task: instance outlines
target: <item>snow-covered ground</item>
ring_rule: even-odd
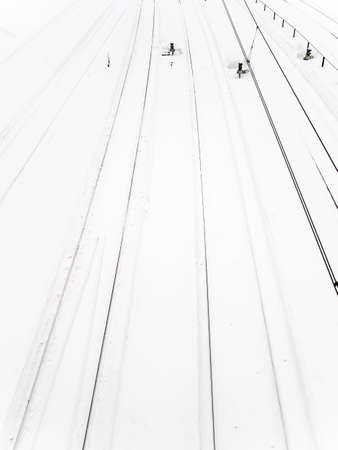
[[[338,62],[338,7],[328,0],[266,0],[267,5],[292,24],[317,48],[311,61],[303,61],[307,42],[253,0],[64,0],[60,2],[5,0],[0,7],[0,92],[3,106],[0,110],[0,346],[0,400],[1,450],[92,449],[143,450],[332,450],[338,446],[338,353],[337,251],[338,153],[338,72],[328,62],[321,68],[322,56]],[[239,79],[236,72],[240,60],[249,71]],[[176,47],[175,55],[165,55],[172,41]]]

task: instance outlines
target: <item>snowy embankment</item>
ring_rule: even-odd
[[[336,251],[337,210],[318,171],[319,167],[335,196],[338,191],[334,164],[338,164],[335,107],[337,95],[329,95],[338,76],[297,57],[300,41],[289,43],[259,12],[257,19],[318,132],[317,136],[260,35],[256,36],[250,61],[266,104],[262,104],[250,73],[237,78],[237,63],[244,60],[240,45],[248,52],[257,28],[242,1],[136,0],[113,2],[101,1],[94,5],[88,1],[69,9],[55,25],[42,28],[41,35],[4,62],[2,90],[10,108],[2,112],[0,206],[1,271],[8,275],[1,283],[1,351],[2,359],[0,416],[4,449],[128,449],[167,450],[224,449],[331,450],[337,443],[338,358],[336,354],[338,306],[336,291],[315,239],[319,235],[334,277],[338,272],[338,255]],[[24,60],[27,67],[26,86],[17,71]],[[174,56],[162,56],[173,41],[177,50]],[[240,43],[236,37],[228,15],[232,18]],[[330,158],[318,136],[323,136]],[[288,15],[297,14],[290,5]]]

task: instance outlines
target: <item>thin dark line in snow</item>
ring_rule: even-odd
[[[277,65],[288,85],[297,101],[308,121],[315,134],[321,145],[328,157],[335,170],[338,171],[338,168],[326,145],[323,140],[319,133],[310,116],[299,97],[286,74],[274,52],[271,47],[265,35],[262,31],[258,23],[247,2],[247,0],[243,0],[247,8],[252,19],[256,25],[258,31],[262,37],[266,45]]]
[[[337,25],[338,25],[338,21],[337,21],[324,12],[318,8],[303,0],[297,0],[302,3],[308,7],[312,9],[323,16]]]
[[[113,1],[95,20],[71,49],[67,55],[37,90],[32,95],[17,114],[9,120],[5,126],[0,132],[1,148],[0,157],[6,154],[7,150],[23,128],[27,119],[35,110],[38,101],[46,92],[52,83],[65,70],[77,55],[95,36],[102,28],[102,24],[100,23],[108,20],[110,15],[113,11]],[[13,135],[7,138],[13,130],[14,130]],[[7,142],[5,146],[2,144],[5,139]],[[126,10],[122,11],[124,15]]]
[[[125,12],[124,10],[114,24],[111,30],[95,53],[93,57],[86,66],[85,70],[80,77],[72,87],[70,91],[64,100],[58,108],[52,118],[34,146],[28,155],[24,160],[21,166],[8,184],[4,190],[0,195],[0,206],[8,195],[24,171],[40,148],[43,143],[48,136],[54,125],[57,121],[60,115],[64,109],[75,93],[78,87],[86,76],[92,65],[95,61],[103,46],[111,37],[116,27],[120,22]],[[2,154],[0,154],[1,159]]]
[[[338,209],[338,205],[330,188],[327,181],[326,181],[324,176],[317,163],[313,156],[311,154],[311,158],[312,158],[318,172],[322,180],[325,185],[328,192],[336,208]]]
[[[319,250],[333,286],[336,293],[338,296],[338,282],[329,259],[310,212],[294,172],[275,124],[263,94],[256,77],[243,45],[228,8],[224,0],[221,0],[238,42],[249,69],[253,81],[260,99],[274,135],[283,157],[285,163],[302,206]]]
[[[133,190],[135,174],[137,165],[142,132],[144,121],[149,89],[149,83],[152,64],[154,40],[155,20],[155,0],[153,1],[153,13],[152,34],[146,84],[142,112],[136,149],[133,164],[130,182],[126,207],[124,215],[124,219],[117,260],[114,272],[113,283],[110,296],[103,334],[100,349],[96,372],[87,419],[83,441],[82,450],[84,450],[86,447],[93,409],[101,366],[110,319],[116,285],[120,264],[122,252],[124,245],[130,204]],[[141,15],[139,17],[140,20]]]
[[[294,31],[294,38],[296,31],[299,36],[301,36],[310,46],[310,42],[312,47],[312,48],[318,52],[325,60],[327,63],[331,65],[331,67],[338,71],[338,68],[332,60],[326,56],[312,43],[310,41],[303,33],[299,31],[295,25],[291,23],[283,17],[278,14],[269,6],[263,1],[265,0],[260,0],[258,1],[264,5],[264,10],[266,8],[273,12],[274,16],[279,17],[282,21],[282,27],[286,24]]]
[[[84,295],[89,282],[89,280],[92,275],[94,265],[97,255],[99,244],[99,239],[97,238],[95,242],[94,247],[89,257],[89,262],[86,269],[82,283],[80,287],[79,293],[76,298],[76,305],[71,317],[71,320],[68,328],[66,332],[64,341],[57,359],[57,363],[52,375],[48,391],[44,397],[44,401],[41,407],[41,411],[36,433],[35,433],[32,445],[32,449],[36,447],[39,436],[39,431],[43,422],[44,415],[46,411],[48,406],[48,402],[56,382],[56,379],[62,363],[68,344],[69,339],[72,333],[77,316],[83,302]]]
[[[263,296],[262,284],[260,279],[257,258],[253,242],[254,240],[250,226],[249,217],[239,169],[238,161],[231,147],[231,153],[239,189],[243,214],[245,218],[245,225],[248,238],[250,252],[253,264],[260,306],[265,333],[267,341],[267,345],[276,395],[279,412],[281,419],[283,435],[286,448],[288,450],[288,439],[286,433],[286,427],[283,426],[284,421],[279,382],[277,374],[277,368],[275,362],[269,326]],[[203,17],[214,42],[221,65],[223,66],[222,60],[218,44],[208,19],[204,13]],[[206,36],[206,31],[202,25],[210,56],[215,71],[216,71],[214,58],[212,57],[210,46]],[[224,100],[222,100],[224,116],[226,115],[225,111]],[[219,90],[222,89],[218,80]]]
[[[0,27],[0,34],[2,34],[9,38],[15,38],[16,36],[16,34],[15,34],[9,30],[4,27]]]
[[[81,3],[81,0],[76,0],[64,7],[62,10],[52,17],[44,24],[37,30],[27,37],[27,39],[2,60],[0,61],[0,65],[7,63],[10,60],[18,53],[19,53],[28,45],[38,37],[39,37],[42,32],[50,26],[57,22],[73,8],[76,4]]]
[[[213,450],[216,450],[216,437],[215,414],[214,386],[213,365],[212,339],[211,326],[210,298],[209,279],[207,244],[206,219],[205,212],[205,204],[204,183],[201,144],[198,107],[197,102],[197,93],[194,69],[188,30],[183,10],[182,13],[185,30],[192,81],[192,86],[194,101],[194,109],[196,125],[197,142],[199,166],[199,173],[201,196],[202,217],[203,229],[203,239],[204,261],[205,272],[206,292],[207,315],[208,335],[209,370],[210,382],[210,390],[211,412],[212,430]],[[179,0],[180,5],[182,6],[181,0]]]
[[[123,79],[122,85],[114,115],[98,170],[94,181],[89,200],[74,251],[65,279],[53,319],[40,353],[37,357],[39,360],[35,374],[30,387],[28,397],[25,403],[24,409],[14,437],[11,444],[13,450],[15,449],[21,435],[31,399],[35,390],[47,351],[61,307],[79,252],[87,226],[88,220],[91,212],[100,178],[102,173],[105,161],[107,156],[112,134],[116,123],[130,67],[132,58],[133,58],[139,22],[138,20],[132,45],[132,49],[129,57],[127,67]],[[141,13],[141,9],[140,7],[139,18]]]

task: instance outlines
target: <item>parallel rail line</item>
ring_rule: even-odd
[[[64,280],[63,285],[52,320],[39,354],[37,366],[29,388],[24,407],[13,437],[10,446],[12,450],[16,449],[21,436],[28,412],[30,403],[35,391],[41,371],[54,330],[73,271],[83,240],[94,201],[101,176],[108,153],[109,146],[120,108],[124,92],[135,50],[139,28],[142,9],[143,4],[143,0],[141,0],[138,13],[135,31],[131,46],[131,50],[128,58],[127,65],[122,81],[122,85],[119,94],[117,103],[102,156],[89,198],[89,199],[81,226],[79,234],[71,260]]]
[[[192,84],[192,88],[194,103],[193,107],[196,126],[197,144],[198,154],[199,174],[201,197],[202,223],[203,227],[203,250],[206,291],[207,321],[208,343],[209,368],[210,386],[211,417],[212,433],[212,442],[213,450],[217,450],[216,434],[215,411],[214,378],[214,370],[213,351],[211,325],[210,291],[209,286],[209,270],[208,266],[207,237],[206,225],[205,204],[204,181],[202,157],[200,133],[200,126],[198,105],[197,98],[197,90],[195,78],[195,74],[190,43],[187,25],[183,10],[182,12],[186,38],[186,43],[188,51],[188,56],[190,68]],[[182,5],[181,0],[178,2]]]
[[[324,64],[325,61],[330,64],[332,68],[338,71],[338,67],[328,58],[324,55],[322,51],[319,50],[316,46],[312,44],[311,40],[307,37],[301,32],[299,31],[297,27],[288,21],[279,14],[268,5],[265,1],[261,0],[255,0],[255,4],[259,2],[264,5],[264,10],[269,9],[272,13],[273,11],[273,17],[279,17],[282,21],[282,27],[285,24],[289,25],[294,30],[293,35],[294,38],[296,34],[296,33],[304,39],[308,44],[309,47],[310,43],[313,49],[314,49],[324,58],[322,62],[322,66],[323,68]]]
[[[146,84],[143,100],[142,112],[138,135],[138,139],[134,156],[132,171],[129,186],[127,202],[125,210],[122,231],[117,259],[114,271],[113,282],[110,295],[103,333],[100,346],[99,356],[97,364],[95,376],[87,418],[82,446],[82,450],[85,450],[87,445],[89,432],[99,378],[101,368],[111,315],[116,285],[118,277],[121,259],[122,251],[124,247],[131,200],[133,191],[135,175],[137,166],[142,133],[146,111],[150,81],[151,67],[152,69],[155,26],[155,5],[156,0],[153,0],[153,10],[152,29],[151,46],[149,55]]]
[[[250,15],[256,26],[256,31],[258,31],[262,38],[284,78],[293,94],[297,102],[301,108],[307,120],[315,134],[319,142],[326,154],[330,162],[336,171],[338,172],[338,168],[323,139],[320,135],[314,123],[295,90],[293,86],[281,65],[276,55],[272,49],[266,37],[258,23],[247,2],[247,0],[243,0],[248,11]],[[245,57],[247,62],[251,59],[246,55]],[[252,71],[252,67],[250,64],[251,69]]]
[[[282,155],[290,176],[300,202],[305,214],[323,261],[336,294],[338,296],[338,281],[322,241],[304,197],[293,169],[286,152],[278,131],[273,119],[266,101],[251,64],[231,15],[229,9],[226,4],[225,0],[222,0],[223,7],[231,25],[243,55],[247,62],[248,68],[261,102],[270,125]]]

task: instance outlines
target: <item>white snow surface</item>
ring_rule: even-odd
[[[323,54],[338,66],[338,5],[328,0],[266,0],[267,5],[299,29],[318,50],[310,61],[303,61],[307,42],[271,16],[260,2],[236,0],[31,0],[4,0],[0,6],[0,196],[0,419],[1,433],[0,450],[332,450],[338,448],[338,284],[338,231],[338,71],[328,63],[321,67]],[[236,70],[240,61],[247,67],[238,39],[249,56],[252,70],[239,79]],[[171,41],[176,47],[174,55],[166,55]]]

